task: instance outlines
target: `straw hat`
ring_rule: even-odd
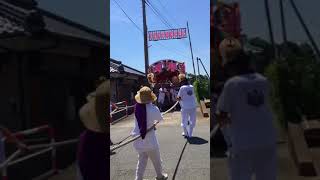
[[[179,82],[183,82],[181,81],[186,80],[186,78],[185,74],[179,74],[178,79],[179,77]]]
[[[104,103],[109,101],[110,81],[109,79],[103,79],[101,78],[98,86],[95,91],[91,92],[87,97],[87,103],[82,106],[79,111],[79,115],[81,120],[86,128],[96,132],[104,132],[104,130],[100,125],[97,119],[99,116],[103,119],[107,119],[106,112],[105,114],[105,109],[109,106],[108,103]]]
[[[135,99],[138,103],[145,104],[156,101],[157,97],[156,96],[149,87],[145,86],[143,87],[138,91],[136,97],[135,95]]]
[[[229,38],[226,38],[220,43],[219,48],[220,53],[223,58],[223,63],[221,64],[225,65],[232,62],[237,55],[242,51],[242,47],[240,41],[232,37],[227,37]]]

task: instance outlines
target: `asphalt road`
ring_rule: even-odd
[[[209,141],[210,137],[209,132],[209,119],[202,117],[198,109],[197,118],[197,123],[194,132],[194,137],[187,142],[181,135],[182,130],[180,126],[180,112],[169,113],[164,116],[164,122],[160,123],[156,131],[160,147],[161,159],[162,157],[164,173],[165,172],[169,174],[169,179],[173,179],[174,175],[176,180],[210,180],[210,145]],[[135,178],[135,173],[138,157],[136,152],[131,143],[117,150],[111,157],[110,163],[111,169],[111,180],[130,180]],[[129,116],[128,118],[111,126],[111,137],[114,142],[117,142],[128,135],[132,129],[134,124],[133,116]],[[147,168],[145,172],[145,179],[153,179],[156,175],[154,169],[150,160],[149,160]],[[181,154],[182,154],[180,162],[178,165],[179,159]]]

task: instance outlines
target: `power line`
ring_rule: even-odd
[[[143,33],[142,29],[135,23],[125,11],[121,6],[116,0],[112,0],[115,2],[113,3],[117,3],[116,4],[122,11],[130,21],[131,22],[132,22],[135,27],[141,32]]]
[[[155,14],[157,16],[161,19],[159,20],[163,20],[165,23],[166,24],[167,24],[169,28],[173,28],[172,27],[167,18],[160,13],[157,7],[148,0],[146,0],[147,5],[148,5]]]
[[[159,11],[149,0],[147,0],[148,5],[155,14],[157,16],[161,19],[159,20],[163,20],[162,22],[166,25],[167,25],[168,28],[172,28],[173,29],[172,25],[169,23]],[[172,49],[174,49],[176,53],[177,51],[178,53],[179,54],[187,58],[189,58],[185,55],[183,54],[185,53],[180,53],[182,52],[178,50],[173,48],[169,48]],[[167,49],[162,43],[158,42],[161,46],[166,48]],[[187,46],[185,47],[188,47],[188,44],[183,44]],[[183,43],[182,41],[181,43]],[[166,22],[163,22],[164,21]]]
[[[171,26],[171,25],[168,21],[159,11],[151,2],[147,0],[146,3],[157,17],[169,28],[172,28],[173,30],[173,26]]]
[[[164,6],[160,0],[157,0],[162,8],[169,14],[169,12],[165,6]],[[177,24],[177,21],[172,17],[173,24],[177,26],[177,27],[180,26],[178,22]]]
[[[173,30],[173,26],[169,23],[168,22],[169,20],[165,18],[166,17],[162,15],[159,11],[160,10],[156,8],[154,4],[153,4],[148,0],[147,0],[151,7],[152,8],[154,9],[150,9],[157,15],[155,16],[159,16],[159,18],[161,17],[166,20],[164,21],[167,22],[168,25],[167,26],[168,28],[172,28]],[[180,42],[182,43],[187,47],[189,47],[187,39],[184,39]],[[165,7],[161,2],[162,1],[158,0],[159,4],[161,5],[163,9],[169,13],[168,11]],[[179,26],[178,23],[174,22],[172,23],[176,25]],[[173,19],[172,17],[172,21],[176,21]]]
[[[189,58],[180,51],[176,50],[178,49],[170,48],[166,46],[160,42],[157,42],[159,43],[154,45],[159,45],[157,46],[164,48],[162,49],[166,49],[166,50],[177,54],[183,56],[187,58]],[[134,22],[121,6],[116,0],[113,0],[115,4],[119,7],[126,16],[135,27],[136,28],[141,32],[143,33],[142,29]]]

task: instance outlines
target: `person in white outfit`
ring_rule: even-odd
[[[174,86],[171,86],[170,93],[172,101],[173,102],[175,102],[177,98],[177,93],[179,93],[175,90]]]
[[[168,175],[162,172],[162,162],[160,157],[159,144],[156,137],[155,128],[154,128],[157,123],[163,120],[163,118],[157,106],[156,106],[151,103],[157,100],[156,96],[149,87],[142,87],[137,93],[135,97],[137,103],[135,106],[135,126],[131,134],[133,136],[141,135],[141,138],[137,139],[133,144],[134,147],[138,153],[138,158],[139,158],[136,171],[136,176],[135,180],[143,180],[143,176],[148,162],[148,158],[150,158],[152,162],[156,172],[157,177],[155,178],[158,180],[164,180],[168,178]],[[152,129],[148,132],[147,131],[148,129]]]
[[[177,98],[180,102],[181,110],[181,116],[182,120],[181,121],[181,125],[183,129],[183,131],[182,135],[187,138],[192,137],[193,133],[193,128],[195,127],[196,123],[196,101],[194,92],[194,88],[189,82],[183,73],[179,75],[179,80],[182,86],[181,86],[177,96]],[[188,129],[188,124],[189,126],[189,132]]]
[[[257,180],[276,180],[277,175],[276,150],[276,132],[273,123],[273,116],[268,101],[270,88],[268,81],[265,77],[251,69],[249,58],[242,49],[239,41],[232,38],[227,38],[220,45],[220,51],[223,58],[223,65],[226,72],[230,77],[225,84],[222,92],[219,98],[217,106],[218,113],[217,118],[220,127],[224,128],[225,137],[227,137],[230,144],[229,155],[228,159],[230,180],[250,180],[254,174]]]
[[[159,90],[158,101],[158,102],[160,106],[161,111],[164,105],[165,98],[166,94],[166,90],[167,92],[166,88],[161,87]]]

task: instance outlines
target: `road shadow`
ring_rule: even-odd
[[[208,143],[208,141],[202,138],[198,137],[190,137],[192,138],[188,138],[188,143],[191,144],[196,145],[200,145]]]

